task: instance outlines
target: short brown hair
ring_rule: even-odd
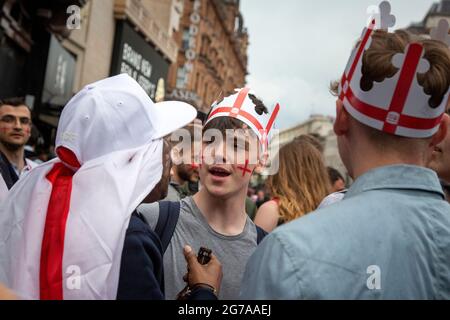
[[[0,99],[0,107],[7,105],[15,107],[25,106],[29,109],[30,109],[28,105],[26,103],[25,98],[21,97],[12,97],[10,98]]]
[[[423,37],[415,35],[403,30],[398,30],[394,33],[390,33],[382,30],[377,30],[373,33],[371,47],[364,53],[362,71],[361,88],[366,91],[372,89],[374,82],[381,82],[388,78],[392,77],[399,71],[391,62],[395,54],[404,52],[406,47],[411,43],[416,42],[424,46],[425,50],[425,58],[430,62],[430,68],[428,72],[418,75],[418,82],[424,89],[425,93],[431,96],[429,103],[431,108],[437,108],[441,103],[450,86],[450,51],[444,43],[439,41],[427,39]],[[335,81],[331,87],[331,91],[337,95],[339,83]]]
[[[371,47],[364,53],[362,70],[361,89],[369,91],[373,86],[374,82],[381,82],[387,78],[393,77],[399,70],[391,62],[394,55],[398,53],[404,53],[407,46],[411,43],[419,43],[425,47],[425,54],[424,58],[428,60],[430,64],[430,69],[426,73],[418,75],[418,83],[424,88],[424,92],[431,97],[429,101],[430,108],[437,108],[442,102],[450,86],[450,50],[443,42],[427,39],[421,36],[414,35],[404,30],[398,30],[392,33],[381,30],[377,30],[373,33]],[[415,152],[414,148],[410,148],[410,143],[420,140],[428,140],[426,139],[419,139],[407,138],[391,135],[362,124],[360,126],[372,142],[380,148],[396,150],[402,152]],[[333,82],[331,86],[331,92],[337,96],[338,92],[339,82]]]

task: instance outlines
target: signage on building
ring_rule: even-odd
[[[42,97],[42,103],[50,107],[55,107],[59,110],[69,101],[73,94],[73,87],[75,74],[76,62],[75,57],[64,48],[56,38],[52,34],[51,38],[48,57]]]
[[[185,101],[189,103],[191,103],[197,106],[201,106],[202,103],[200,97],[194,92],[182,89],[174,89],[167,97],[173,100],[178,100]]]
[[[201,0],[195,0],[193,6],[193,10],[190,16],[190,26],[188,32],[187,47],[185,53],[186,62],[183,67],[178,70],[177,81],[177,89],[185,89],[189,80],[189,76],[192,72],[193,68],[193,63],[197,56],[196,48],[197,49],[196,39],[199,32],[199,26],[201,19],[200,13],[201,5]]]
[[[168,74],[169,64],[160,53],[129,25],[127,22],[119,21],[117,25],[114,51],[111,72],[112,75],[126,73],[135,79],[153,100],[161,101],[164,99],[165,87],[164,89],[165,80]]]

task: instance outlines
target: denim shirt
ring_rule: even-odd
[[[348,191],[343,201],[315,212],[277,229],[262,242],[247,264],[241,291],[241,299],[450,299],[450,205],[444,201],[444,195],[436,174],[431,170],[414,166],[398,165],[378,168],[361,176]]]

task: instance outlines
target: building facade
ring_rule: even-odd
[[[78,10],[86,4],[85,0],[72,1],[68,0],[44,0],[40,1],[22,0],[0,0],[0,73],[2,77],[2,84],[0,88],[0,98],[27,96],[27,103],[33,110],[33,120],[43,132],[48,132],[50,126],[38,115],[52,113],[58,108],[58,104],[64,104],[72,95],[73,78],[76,62],[74,57],[61,44],[61,40],[69,36],[72,29],[67,27],[69,20],[73,19],[73,26],[77,22],[72,12],[69,8]]]
[[[40,1],[22,0],[0,0],[1,16],[0,38],[4,39],[0,48],[0,72],[5,80],[0,88],[0,98],[15,96],[28,96],[29,103],[33,108],[33,121],[48,144],[53,143],[60,114],[64,106],[74,94],[87,84],[119,73],[127,73],[138,81],[151,98],[158,101],[165,100],[166,89],[170,65],[176,62],[178,55],[178,46],[172,37],[178,28],[182,13],[183,0],[77,0],[44,0]]]
[[[297,137],[304,135],[312,135],[319,140],[324,148],[324,156],[325,164],[339,170],[344,177],[349,178],[346,169],[341,160],[338,149],[336,136],[333,129],[334,117],[315,115],[308,120],[294,127],[284,130],[279,133],[279,143],[280,147],[292,141]]]
[[[171,66],[168,79],[168,91],[169,97],[178,100],[183,100],[196,106],[203,118],[209,111],[210,106],[219,96],[231,94],[234,89],[245,86],[245,80],[247,73],[247,58],[248,36],[239,7],[239,0],[190,0],[184,2],[184,8],[179,31],[174,33],[174,37],[179,47],[177,62]]]
[[[439,2],[434,3],[426,14],[423,20],[417,23],[412,24],[406,29],[409,31],[418,34],[429,34],[431,29],[436,27],[441,19],[446,19],[450,24],[450,0],[442,0]]]

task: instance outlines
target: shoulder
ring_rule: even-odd
[[[124,249],[123,256],[137,255],[141,255],[145,252],[149,255],[160,254],[162,251],[160,241],[158,237],[150,228],[139,215],[133,214],[130,219],[129,225],[126,232],[124,245]]]
[[[257,211],[255,219],[255,223],[262,228],[267,231],[271,231],[276,228],[279,218],[279,208],[278,204],[274,201],[270,201],[263,204]]]
[[[164,201],[180,201],[180,195],[178,191],[173,184],[169,184],[168,191],[168,193]]]
[[[146,204],[141,204],[136,210],[137,212],[143,216],[150,227],[153,231],[155,229],[158,221],[159,215],[159,202],[154,202],[156,203]]]
[[[24,160],[26,160],[26,164],[31,168],[29,169],[32,169],[40,165],[40,164],[31,160],[27,158]]]
[[[258,209],[257,214],[258,215],[270,217],[278,219],[279,215],[279,206],[276,201],[272,200],[265,203]]]

